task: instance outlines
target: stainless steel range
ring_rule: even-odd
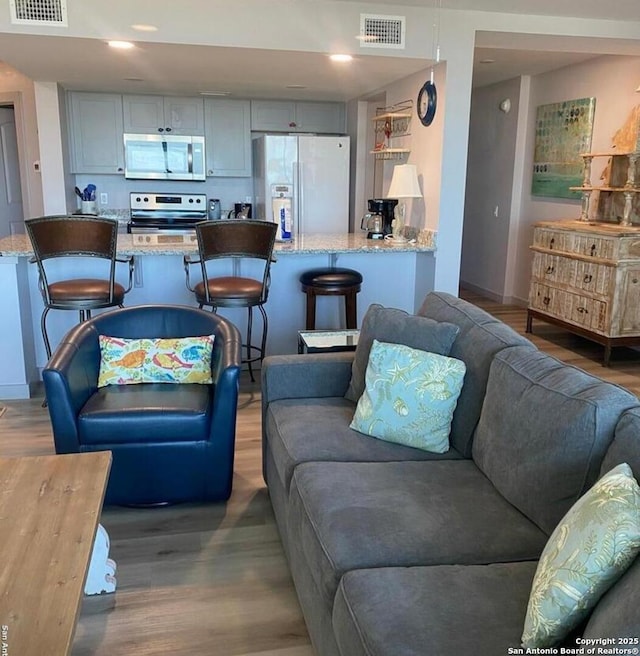
[[[132,234],[133,242],[137,244],[163,244],[196,242],[194,227],[196,223],[207,219],[207,199],[205,194],[169,194],[141,193],[131,192],[130,197],[130,221],[128,225],[128,232]]]

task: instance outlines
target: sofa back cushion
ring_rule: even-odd
[[[375,339],[381,342],[404,345],[412,348],[447,356],[458,333],[458,328],[455,324],[447,323],[409,314],[403,310],[392,308],[386,308],[378,304],[372,304],[368,309],[363,319],[352,368],[352,377],[344,397],[357,404],[365,389],[365,376],[371,348]]]
[[[629,638],[638,637],[638,627],[640,623],[640,556],[617,582],[602,598],[594,610],[585,628],[583,638]],[[640,482],[640,408],[635,408],[623,414],[616,427],[614,439],[606,453],[602,466],[601,474],[623,462],[629,464],[636,480]],[[630,648],[639,646],[628,642]],[[617,642],[618,646],[623,647],[625,643]]]
[[[450,437],[450,443],[466,457],[470,457],[473,434],[480,416],[490,365],[496,353],[511,346],[525,346],[536,349],[531,342],[491,315],[470,303],[449,294],[441,292],[431,292],[425,299],[417,314],[442,322],[452,323],[459,327],[459,333],[449,352],[450,356],[464,361],[466,366],[465,382],[454,413]]]
[[[473,444],[473,459],[502,495],[549,535],[574,503],[598,478],[605,453],[613,439],[615,427],[623,411],[638,405],[637,398],[622,388],[605,382],[539,351],[526,348],[511,348],[497,354],[491,366],[483,408]]]

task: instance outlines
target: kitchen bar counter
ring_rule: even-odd
[[[433,291],[435,262],[435,241],[433,233],[424,231],[415,242],[397,244],[381,240],[367,240],[364,232],[349,234],[308,235],[275,246],[275,260],[271,268],[271,284],[266,309],[269,319],[267,350],[269,354],[297,353],[297,332],[305,328],[305,296],[300,290],[299,276],[306,270],[317,267],[338,266],[356,269],[363,275],[362,290],[357,296],[358,323],[373,302],[415,313],[427,292]],[[0,240],[0,303],[4,320],[0,324],[0,398],[28,398],[31,385],[38,381],[46,359],[40,327],[43,304],[38,287],[37,266],[29,262],[34,252],[26,235],[15,235]],[[193,241],[182,243],[136,244],[132,235],[122,232],[118,237],[118,254],[135,256],[135,287],[125,296],[125,306],[160,303],[196,306],[194,295],[186,288],[183,255],[197,253],[197,244]],[[345,326],[343,298],[322,296],[317,299],[317,328],[333,330]],[[48,332],[53,348],[78,320],[78,313],[69,311],[51,311],[47,318]],[[63,277],[95,276],[96,261],[68,263],[61,259],[57,264]],[[215,263],[222,275],[254,275],[251,262],[243,260],[234,266],[221,262]],[[244,335],[247,318],[247,309],[224,308],[219,311],[236,324]],[[262,323],[254,320],[254,340],[259,342]],[[200,266],[191,266],[192,280],[199,280]],[[125,283],[126,266],[120,265],[118,280]]]
[[[403,243],[396,243],[389,240],[368,240],[365,233],[319,234],[299,236],[290,242],[276,243],[274,250],[276,255],[344,254],[350,253],[429,252],[435,251],[435,237],[433,233],[424,231],[417,240]],[[155,236],[164,243],[154,244],[142,244],[134,243],[134,237],[144,237],[144,235],[132,235],[125,232],[118,235],[118,255],[183,255],[197,252],[197,245],[194,241],[179,242],[184,236],[167,233]],[[33,250],[26,235],[15,235],[0,239],[0,256],[33,257]]]

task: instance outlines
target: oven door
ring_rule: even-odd
[[[180,180],[205,180],[205,154],[204,137],[200,136],[156,135],[147,134],[124,134],[125,162],[125,178],[133,179]]]

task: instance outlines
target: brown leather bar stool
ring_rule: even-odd
[[[346,329],[357,329],[357,306],[356,295],[360,291],[363,278],[359,272],[352,269],[335,267],[323,267],[309,270],[300,275],[302,290],[306,295],[306,330],[315,330],[316,310],[316,297],[321,295],[328,296],[344,296],[345,300],[346,322]]]
[[[124,296],[132,289],[134,265],[133,256],[117,258],[117,244],[118,222],[109,218],[81,215],[60,215],[29,219],[25,221],[26,230],[34,250],[34,260],[39,270],[39,285],[45,306],[41,318],[41,326],[47,357],[51,359],[51,347],[46,328],[46,318],[50,309],[78,311],[80,323],[90,318],[92,309],[123,307]],[[63,258],[90,258],[96,262],[96,276],[91,278],[66,276],[62,279],[53,279],[55,272],[51,272],[51,260]],[[128,264],[128,284],[126,288],[115,280],[117,262]],[[103,260],[101,268],[97,260]]]
[[[268,297],[270,281],[270,266],[273,259],[273,250],[277,228],[275,222],[252,220],[202,221],[195,226],[199,252],[199,257],[195,259],[189,256],[184,257],[187,288],[194,293],[200,308],[207,305],[215,313],[218,307],[248,307],[248,317],[246,343],[242,345],[246,352],[246,357],[241,362],[248,365],[251,380],[255,381],[252,364],[263,360],[265,355],[268,325],[267,316],[264,307]],[[241,259],[250,259],[262,261],[262,279],[237,275],[227,276],[211,276],[207,269],[207,263],[213,260],[219,260],[224,258]],[[252,345],[253,307],[258,307],[263,319],[263,331],[260,346]],[[190,279],[190,268],[191,264],[200,264],[202,280],[194,285]]]

